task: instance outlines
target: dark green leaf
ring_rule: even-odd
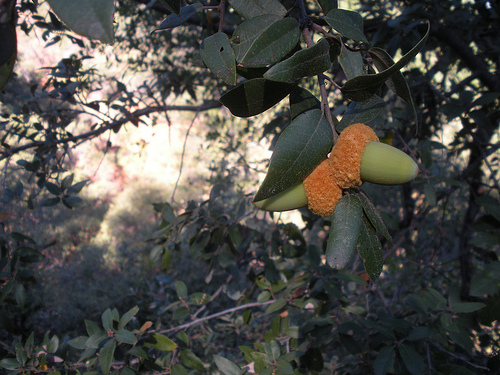
[[[211,300],[211,296],[205,293],[197,292],[190,295],[190,301],[195,304],[198,305],[202,305],[210,302]]]
[[[454,303],[451,307],[453,312],[458,313],[468,313],[476,311],[486,306],[484,303],[476,302],[463,302],[459,303]]]
[[[231,361],[223,357],[216,355],[214,355],[214,360],[217,367],[224,375],[239,375],[243,373],[243,371],[238,365]]]
[[[177,281],[175,285],[178,298],[182,299],[187,300],[188,296],[188,294],[187,287],[185,283],[181,281]]]
[[[172,319],[180,321],[182,321],[189,315],[189,311],[187,307],[185,306],[181,306],[176,309],[175,310],[173,314]]]
[[[271,14],[265,14],[243,22],[237,27],[232,36],[231,43],[235,53],[236,59],[239,63],[247,55],[248,51],[259,37],[270,25],[279,20],[281,17]],[[267,69],[265,68],[254,68],[257,69]]]
[[[424,185],[424,189],[425,197],[430,206],[434,206],[437,204],[437,200],[435,191],[433,186],[431,183],[427,183]]]
[[[264,302],[270,299],[271,298],[271,294],[268,290],[261,292],[257,297],[257,301],[260,302]]]
[[[48,207],[53,206],[58,204],[61,200],[59,197],[54,197],[56,198],[52,198],[44,199],[40,204],[40,206]]]
[[[331,149],[333,140],[333,133],[330,125],[320,110],[315,109],[303,113],[295,118],[292,122],[283,132],[278,140],[271,158],[268,172],[253,201],[259,201],[268,198],[302,182],[303,180],[325,157]]]
[[[180,15],[180,12],[182,0],[159,0],[162,5],[166,7],[169,11],[178,15]]]
[[[113,362],[114,358],[114,354],[116,346],[116,341],[114,340],[110,340],[103,346],[99,352],[99,364],[101,369],[104,374],[108,374],[110,370],[112,362]]]
[[[384,222],[377,209],[363,191],[360,191],[357,195],[360,200],[363,207],[363,210],[366,216],[375,229],[383,236],[384,236],[391,245],[393,244],[392,238]]]
[[[411,331],[407,338],[407,340],[412,341],[416,341],[429,338],[431,335],[431,330],[427,327],[416,327],[411,330]]]
[[[26,291],[22,283],[16,283],[14,287],[14,294],[16,301],[20,308],[24,308],[25,307],[26,299]]]
[[[93,357],[94,357],[94,363],[98,359],[93,356],[95,356],[97,349],[95,348],[87,348],[81,355],[79,359],[77,360],[80,362],[84,361],[92,357]],[[96,373],[95,375],[97,375]]]
[[[475,203],[476,203],[485,209],[487,213],[491,215],[499,222],[500,222],[500,201],[496,198],[492,196],[482,195],[484,196],[480,196],[475,199]]]
[[[394,364],[394,360],[395,354],[394,348],[390,346],[386,346],[380,350],[374,363],[374,375],[384,375],[388,373],[392,368]]]
[[[85,345],[86,345],[86,349],[96,349],[98,348],[100,343],[109,337],[107,332],[103,331],[102,331],[89,336],[89,337]]]
[[[183,365],[189,368],[199,371],[204,371],[204,364],[192,351],[185,349],[181,351],[180,355],[180,359]]]
[[[269,14],[275,15],[281,17],[285,15],[287,11],[285,7],[277,0],[229,0],[230,5],[244,18],[249,19],[262,15]]]
[[[57,15],[70,29],[79,34],[93,39],[97,39],[104,43],[112,43],[114,38],[114,27],[113,23],[114,17],[114,0],[81,0],[77,2],[71,2],[69,3],[65,0],[48,0],[52,9]]]
[[[62,199],[63,204],[70,209],[83,206],[85,203],[82,198],[75,196],[71,196]]]
[[[108,309],[105,310],[101,317],[102,323],[104,330],[109,331],[113,329],[113,315],[112,310],[108,308]]]
[[[86,336],[79,336],[75,338],[69,341],[68,340],[68,345],[76,349],[78,349],[82,350],[87,348],[86,343],[87,343],[88,337]]]
[[[65,177],[61,183],[61,189],[64,190],[65,190],[71,186],[73,182],[74,176],[73,172],[72,174],[69,175]]]
[[[305,365],[309,370],[321,372],[324,368],[324,362],[322,353],[320,349],[315,347],[310,347],[307,351],[303,357],[301,358],[301,362],[303,361]]]
[[[288,362],[280,358],[281,359],[278,359],[276,366],[276,374],[278,374],[289,375],[294,374],[294,370],[291,364]]]
[[[62,191],[61,190],[59,186],[55,184],[50,182],[46,182],[45,184],[45,188],[52,194],[58,196],[56,195],[60,195]]]
[[[409,87],[402,73],[401,72],[397,72],[385,82],[390,89],[411,106],[414,113],[416,116],[416,111],[411,94]],[[379,72],[383,71],[391,67],[394,63],[391,57],[385,50],[375,47],[368,51],[373,61]]]
[[[346,10],[342,9],[333,9],[325,16],[325,21],[336,31],[347,38],[368,43],[368,41],[363,33],[363,18],[356,12]]]
[[[200,55],[207,67],[219,78],[231,85],[236,85],[236,68],[235,55],[228,38],[226,34],[221,32],[218,32],[207,38],[203,41],[200,50]]]
[[[385,103],[383,99],[376,95],[374,95],[367,100],[362,102],[351,102],[348,107],[341,120],[336,128],[339,133],[349,126],[353,124],[360,123],[368,123],[376,118],[384,107]]]
[[[22,262],[27,263],[36,263],[44,259],[45,257],[41,252],[35,249],[29,247],[23,246],[21,246],[16,249],[16,254]]]
[[[133,333],[129,331],[124,329],[120,329],[120,330],[116,332],[115,337],[117,341],[117,342],[122,343],[133,345],[137,342],[137,338],[136,337]]]
[[[495,261],[485,265],[481,273],[477,274],[472,281],[471,286],[470,294],[473,296],[480,296],[497,294],[500,290],[500,261]]]
[[[471,352],[474,346],[470,335],[468,331],[457,325],[454,329],[450,330],[448,333],[452,342],[453,342],[460,346],[468,352]]]
[[[129,354],[145,360],[146,360],[149,358],[147,353],[146,352],[142,347],[138,346],[133,346],[128,352]]]
[[[424,292],[423,291],[423,296],[429,306],[435,311],[440,311],[447,310],[447,301],[445,297],[439,292],[436,290],[432,288],[430,288],[430,289]]]
[[[182,365],[178,364],[174,364],[171,369],[171,375],[187,375],[189,374],[185,368]]]
[[[11,232],[8,237],[13,240],[21,243],[25,241],[30,243],[34,245],[36,245],[36,243],[32,238],[25,235],[21,233],[17,232]]]
[[[12,371],[16,371],[16,372],[20,369],[21,365],[17,359],[13,358],[4,358],[0,360],[0,367],[4,368],[4,369]]]
[[[0,91],[4,88],[8,81],[10,77],[14,67],[16,61],[17,53],[17,42],[15,22],[7,22],[3,28],[2,26],[2,36],[0,44]],[[2,142],[2,146],[7,147],[7,144]],[[14,5],[11,9],[15,9]]]
[[[153,342],[151,344],[147,344],[148,346],[152,346],[156,349],[162,351],[173,351],[177,348],[177,344],[167,337],[159,333],[155,333],[152,337]]]
[[[339,8],[338,7],[338,0],[318,0],[319,3],[323,11],[323,13],[328,14],[331,10]]]
[[[338,60],[346,77],[348,80],[358,76],[362,75],[364,71],[363,63],[363,59],[360,52],[354,52],[349,50],[343,45],[342,45],[340,53]]]
[[[295,86],[294,84],[270,81],[262,78],[256,78],[244,82],[227,92],[220,98],[220,102],[228,108],[234,116],[241,117],[250,117],[261,113],[267,110],[279,102],[288,95]]]
[[[360,231],[359,240],[360,245],[358,249],[358,253],[363,261],[364,267],[371,280],[376,280],[380,275],[383,265],[383,256],[380,242],[373,227],[364,214]]]
[[[279,310],[287,304],[287,302],[285,298],[283,297],[281,297],[267,307],[265,313],[266,314],[270,314],[274,312]]]
[[[166,19],[162,21],[158,28],[153,31],[163,30],[168,29],[174,28],[182,24],[198,12],[202,10],[203,5],[200,3],[196,3],[183,7],[180,11],[179,15],[175,14],[169,15]]]
[[[315,109],[320,110],[321,108],[321,102],[311,93],[307,90],[298,86],[292,90],[289,96],[290,108],[290,114],[292,121],[299,115],[305,112]]]
[[[189,338],[185,331],[179,331],[181,332],[177,333],[176,337],[182,341],[186,346],[189,346]]]
[[[347,81],[341,90],[348,99],[355,101],[363,101],[368,100],[371,96],[375,94],[384,83],[388,79],[411,61],[420,51],[423,47],[428,37],[430,29],[429,25],[426,33],[422,39],[407,53],[396,63],[389,68],[377,74],[367,74],[355,77]]]
[[[332,216],[331,226],[328,239],[326,253],[326,259],[329,266],[338,269],[343,269],[347,264],[355,253],[358,239],[362,223],[363,212],[361,202],[355,195],[348,194],[343,196],[338,203]]]
[[[99,327],[95,322],[88,320],[83,321],[85,322],[86,330],[89,336],[91,336],[97,333],[101,333],[103,331],[101,327]]]
[[[85,180],[74,184],[69,187],[66,192],[67,195],[75,195],[79,193],[87,183],[88,181],[89,180]]]
[[[330,45],[326,39],[320,39],[318,43],[311,47],[297,52],[289,58],[273,66],[265,73],[263,77],[272,80],[292,83],[305,77],[313,76],[322,73],[330,68],[331,64],[329,50],[330,52]]]
[[[20,342],[19,342],[15,344],[16,359],[23,367],[26,363],[28,358],[26,350]]]
[[[242,33],[233,37],[233,47],[235,51],[237,60],[242,67],[263,67],[275,63],[280,60],[293,50],[299,41],[300,35],[299,23],[293,18],[284,18],[271,23],[266,23],[267,27],[263,29],[256,35],[250,35],[251,39],[249,40],[247,35]],[[254,22],[253,20],[248,22]]]
[[[122,317],[121,317],[118,325],[118,329],[123,329],[137,313],[139,310],[140,309],[136,306],[132,308],[129,311],[122,315]]]
[[[423,374],[425,366],[424,360],[420,354],[410,345],[404,343],[399,346],[399,353],[406,367],[411,374],[415,375],[419,375]]]
[[[499,97],[500,97],[500,93],[498,92],[483,92],[480,97],[476,99],[471,103],[470,107],[472,108],[478,106],[482,106],[490,104],[492,102]]]
[[[46,346],[46,349],[47,353],[52,354],[56,353],[59,347],[60,343],[60,341],[59,339],[55,334],[48,342]]]

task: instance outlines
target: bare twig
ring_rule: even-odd
[[[443,348],[436,343],[430,340],[427,340],[427,342],[439,350],[449,355],[450,356],[459,360],[474,368],[484,370],[489,372],[490,370],[489,368],[472,363],[462,356],[449,351]]]
[[[218,30],[219,32],[223,32],[225,27],[225,0],[221,0],[218,7],[219,17],[219,25]]]
[[[54,140],[49,144],[45,141],[35,141],[16,147],[11,148],[0,152],[0,160],[3,160],[19,152],[38,147],[49,146],[54,146],[74,142],[90,140],[108,131],[119,127],[131,121],[135,121],[141,117],[157,112],[176,111],[189,111],[200,112],[220,107],[221,103],[214,101],[209,101],[198,106],[152,106],[137,110],[118,120],[109,123],[105,122],[101,127],[75,136],[71,136]]]
[[[322,73],[317,76],[319,85],[321,97],[321,105],[322,111],[330,125],[332,129],[333,137],[333,143],[335,144],[337,139],[337,135],[334,124],[329,105],[328,99],[328,95],[326,90],[325,81],[325,77]],[[308,28],[304,28],[302,31],[302,34],[306,42],[307,47],[309,48],[315,44],[312,40],[310,32]]]
[[[175,200],[175,194],[181,177],[184,164],[184,158],[186,150],[187,142],[189,135],[190,132],[192,128],[199,113],[199,109],[195,114],[186,132],[182,150],[180,164],[178,176],[176,181],[174,187],[171,198],[171,200],[172,204]]]
[[[271,300],[263,302],[255,302],[242,305],[238,306],[215,313],[195,320],[176,327],[173,327],[165,330],[157,331],[150,331],[155,332],[166,334],[177,332],[191,327],[200,323],[220,317],[238,311],[251,308],[265,306],[271,304],[275,302],[275,300]]]

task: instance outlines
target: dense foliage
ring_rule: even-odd
[[[500,89],[498,31],[500,8],[492,1],[361,1],[222,0],[218,2],[81,0],[77,7],[64,1],[0,0],[0,159],[2,163],[0,215],[0,366],[5,373],[98,374],[172,373],[269,374],[492,374],[499,369],[500,251]],[[112,201],[104,191],[100,197],[85,196],[90,177],[75,168],[72,154],[89,143],[101,146],[105,156],[113,152],[112,134],[124,134],[129,126],[167,127],[176,112],[187,113],[186,141],[198,117],[207,125],[198,129],[213,157],[210,176],[200,174],[191,187],[172,182],[168,189],[173,198],[165,201],[164,187],[128,180],[135,190]],[[253,204],[297,186],[327,156],[341,131],[358,121],[368,124],[383,141],[407,152],[417,163],[421,172],[414,181],[399,186],[362,185],[342,192],[360,208],[344,210],[340,219],[317,216],[305,207],[298,208],[302,221],[287,221],[285,215],[258,210]],[[53,47],[70,42],[76,51],[29,77],[17,73],[23,44],[16,45],[16,31]],[[328,254],[348,246],[344,269],[331,269]],[[250,143],[265,143],[274,151],[270,162],[252,154]],[[106,61],[89,63],[98,52]],[[347,223],[343,230],[331,224],[336,220]],[[126,67],[117,74],[112,70],[118,65]],[[98,242],[96,233],[107,234]]]

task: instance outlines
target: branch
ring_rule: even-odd
[[[488,371],[490,371],[490,369],[486,367],[474,364],[462,356],[449,351],[443,348],[436,343],[430,340],[426,341],[437,349],[449,355],[450,356],[459,360],[474,368],[483,370]]]
[[[123,118],[109,123],[105,122],[103,126],[91,131],[74,136],[57,139],[51,142],[41,141],[35,141],[27,144],[2,151],[0,151],[0,161],[10,157],[15,154],[32,148],[41,147],[49,145],[52,146],[85,140],[89,140],[98,136],[105,132],[119,127],[131,121],[135,121],[141,117],[157,112],[176,111],[186,111],[199,112],[221,107],[221,103],[214,101],[208,101],[198,106],[152,106],[134,111]]]
[[[335,125],[332,117],[330,107],[329,108],[328,95],[326,89],[325,82],[325,78],[324,74],[317,75],[320,90],[321,98],[321,105],[322,111],[330,125],[332,129],[333,139],[333,144],[335,144],[337,139],[337,133],[335,129]],[[314,45],[310,33],[309,28],[305,28],[302,30],[302,34],[306,42],[307,47],[309,48]]]
[[[473,51],[461,36],[457,33],[455,29],[443,24],[438,20],[431,20],[431,29],[434,36],[439,40],[447,44],[464,62],[474,75],[477,75],[480,80],[492,91],[500,92],[500,77],[489,72],[489,68],[485,61],[478,56],[480,56]]]
[[[201,323],[205,321],[211,320],[240,310],[257,307],[269,305],[275,302],[275,300],[271,300],[264,302],[255,302],[242,305],[238,306],[209,315],[184,324],[179,326],[159,331],[151,331],[156,332],[164,334],[172,333],[186,329],[190,327]]]

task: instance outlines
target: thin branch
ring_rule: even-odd
[[[484,370],[489,372],[491,370],[488,368],[483,366],[477,365],[469,361],[465,358],[462,356],[449,351],[443,348],[437,344],[430,340],[427,340],[428,344],[429,343],[439,350],[447,354],[452,357],[464,362],[465,363],[470,366],[475,368],[478,369]]]
[[[38,147],[48,146],[53,146],[92,139],[107,131],[117,128],[131,121],[135,121],[141,117],[146,116],[153,113],[171,111],[190,111],[199,112],[221,107],[221,103],[214,101],[209,101],[197,106],[191,106],[187,105],[181,106],[152,106],[134,111],[125,117],[110,123],[105,122],[103,126],[91,131],[74,136],[72,136],[55,140],[49,143],[45,141],[36,141],[0,152],[0,161],[5,159],[19,152]]]
[[[164,334],[174,333],[175,332],[189,328],[200,323],[220,317],[238,311],[251,308],[264,306],[269,305],[275,302],[275,300],[271,300],[264,302],[255,302],[242,305],[238,306],[209,315],[184,324],[179,326],[159,331],[151,331],[156,332]]]
[[[330,107],[329,108],[328,95],[326,89],[325,82],[325,78],[324,74],[319,74],[317,77],[320,89],[321,99],[321,105],[322,111],[330,125],[332,129],[333,137],[333,142],[335,145],[337,138],[337,133],[335,129],[335,125],[332,117]],[[302,34],[306,42],[308,49],[314,45],[310,32],[308,28],[304,28],[302,31]]]
[[[232,275],[229,275],[226,280],[216,291],[211,297],[210,295],[210,301],[214,301],[222,291],[227,284],[233,279]],[[197,316],[206,309],[207,305],[205,304],[197,310],[194,314],[191,315],[192,319],[196,319]]]
[[[225,0],[221,0],[218,7],[219,17],[219,25],[218,30],[219,32],[223,32],[225,28]]]
[[[171,199],[172,204],[175,200],[175,195],[182,173],[184,164],[184,160],[186,149],[188,137],[191,130],[199,113],[199,109],[195,114],[186,132],[182,150],[180,164],[178,176],[176,181],[174,187],[171,198]]]

